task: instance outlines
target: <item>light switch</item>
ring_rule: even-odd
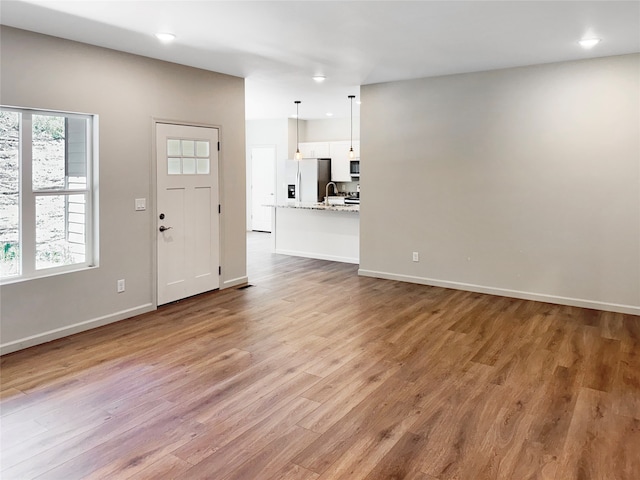
[[[139,198],[135,199],[135,210],[138,211],[142,211],[146,210],[146,199],[144,198]]]

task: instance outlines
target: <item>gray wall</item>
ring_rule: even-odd
[[[219,126],[222,145],[220,157],[220,196],[223,207],[221,230],[222,288],[246,281],[245,203],[246,174],[245,168],[244,83],[243,79],[150,59],[6,27],[1,28],[1,80],[0,101],[7,105],[93,113],[99,115],[100,132],[99,173],[100,267],[91,270],[5,285],[0,288],[2,351],[6,352],[130,316],[155,308],[155,230],[152,165],[153,118]],[[147,198],[147,212],[134,212],[134,198]],[[126,293],[116,294],[116,280],[126,278]]]
[[[350,118],[332,118],[330,119],[321,119],[305,120],[306,126],[303,138],[302,136],[300,141],[311,142],[342,141],[347,141],[351,139],[351,122]],[[353,140],[360,140],[360,117],[353,117]]]
[[[362,86],[361,147],[361,274],[640,314],[640,54],[373,85]],[[420,263],[412,262],[412,251],[419,251]]]

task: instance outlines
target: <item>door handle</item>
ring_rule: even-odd
[[[168,230],[173,228],[171,227],[160,226],[159,229],[160,232],[163,232],[167,230]]]

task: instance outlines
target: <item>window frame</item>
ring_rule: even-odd
[[[98,115],[74,112],[0,105],[0,110],[21,113],[19,134],[20,144],[18,153],[19,185],[19,217],[20,274],[0,277],[0,285],[8,284],[90,269],[98,267],[98,127]],[[33,182],[33,119],[34,115],[54,116],[86,120],[86,184],[84,188],[50,188],[34,189]],[[85,238],[85,261],[71,264],[36,269],[36,240],[37,236],[36,211],[37,198],[51,196],[63,196],[67,198],[72,195],[85,195],[85,212],[84,232]],[[65,206],[65,223],[67,222],[68,206]]]

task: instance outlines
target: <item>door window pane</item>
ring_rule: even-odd
[[[209,174],[210,172],[210,163],[209,158],[198,158],[197,161],[197,173],[202,175],[203,174]]]
[[[209,142],[207,141],[197,141],[196,144],[196,156],[201,157],[208,157],[209,155]]]
[[[167,161],[168,170],[167,171],[169,175],[177,175],[181,174],[181,159],[179,158],[168,158]]]
[[[182,159],[183,165],[183,174],[196,174],[196,163],[195,158],[184,158]]]
[[[178,175],[183,174],[190,175],[194,174],[205,175],[210,173],[210,158],[209,160],[210,145],[210,141],[200,141],[185,139],[168,139],[167,142],[167,171],[169,175]]]
[[[180,144],[180,140],[176,139],[169,139],[167,142],[167,154],[170,156],[179,156],[182,154]]]
[[[192,140],[182,140],[182,156],[195,156],[195,142]]]

